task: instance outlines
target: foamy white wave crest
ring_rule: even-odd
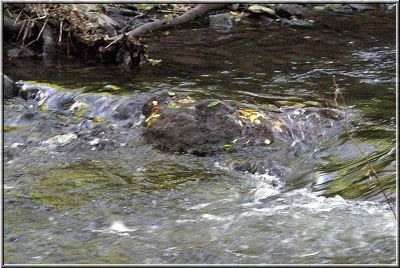
[[[136,231],[136,229],[131,229],[126,226],[122,221],[113,221],[109,228],[104,229],[92,230],[92,232],[102,233],[109,234],[115,234],[123,236],[130,236],[130,234],[128,233]]]
[[[281,189],[282,189],[283,185],[279,178],[274,176],[271,176],[267,174],[248,174],[249,177],[252,178],[255,184],[254,197],[255,201],[259,201],[271,196],[273,196],[279,194]]]
[[[232,215],[228,216],[219,216],[208,214],[205,214],[201,215],[202,218],[207,220],[220,221],[229,221],[233,219],[233,216]]]
[[[199,204],[188,208],[188,210],[195,210],[204,208],[210,205],[210,203],[202,203],[204,204]]]

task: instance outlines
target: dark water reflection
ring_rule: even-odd
[[[383,200],[378,183],[368,176],[366,161],[344,134],[303,157],[313,162],[313,169],[299,167],[283,191],[271,185],[271,178],[267,176],[234,173],[218,166],[218,159],[211,158],[199,159],[193,156],[164,154],[148,146],[129,142],[138,136],[117,130],[109,138],[121,141],[125,139],[128,148],[105,154],[95,150],[91,155],[80,155],[75,149],[67,147],[45,156],[26,147],[25,153],[15,152],[14,162],[5,163],[5,202],[5,255],[7,263],[100,263],[104,262],[115,263],[395,263],[395,221]],[[334,90],[331,75],[335,74],[348,106],[350,131],[379,175],[382,186],[393,202],[396,188],[396,75],[395,14],[375,12],[347,16],[330,13],[309,16],[316,21],[313,29],[282,29],[278,24],[265,25],[255,20],[234,26],[227,34],[205,28],[176,30],[168,34],[160,33],[150,39],[149,58],[162,60],[160,65],[146,67],[138,73],[126,73],[116,67],[102,66],[57,65],[38,68],[39,62],[5,61],[4,71],[15,78],[61,85],[64,89],[96,93],[101,92],[128,99],[142,92],[155,92],[162,89],[190,94],[193,98],[217,98],[230,100],[246,107],[279,111],[289,107],[333,107]],[[20,130],[6,132],[4,145],[19,149]],[[38,127],[24,130],[36,137],[42,135]],[[5,119],[21,112],[7,105],[9,112]],[[49,113],[46,120],[58,122],[59,118]],[[36,172],[29,172],[28,163],[35,163]],[[57,177],[61,185],[53,185],[51,177]],[[64,202],[71,194],[77,203]],[[174,178],[173,183],[159,183],[166,178]],[[58,129],[49,127],[48,138]],[[118,90],[110,90],[105,85],[116,85]],[[73,163],[85,160],[83,168]],[[73,124],[68,117],[62,124]],[[85,195],[84,189],[95,192]]]

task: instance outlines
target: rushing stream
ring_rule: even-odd
[[[150,58],[163,60],[157,66],[145,66],[139,73],[127,73],[116,67],[70,64],[46,64],[33,60],[5,60],[4,72],[21,82],[26,99],[16,98],[4,101],[4,263],[396,263],[396,221],[381,192],[382,187],[396,210],[396,67],[395,14],[380,12],[347,16],[329,13],[315,17],[315,26],[310,29],[283,28],[277,24],[266,25],[259,21],[238,23],[228,32],[219,32],[208,27],[179,29],[153,36],[149,41]],[[246,108],[282,112],[310,107],[334,107],[333,73],[336,77],[347,104],[349,130],[379,175],[381,186],[368,175],[367,162],[343,131],[293,158],[277,155],[284,165],[291,170],[290,177],[284,180],[269,174],[252,174],[234,170],[223,161],[229,154],[202,157],[163,151],[145,141],[141,135],[143,102],[149,94],[164,90],[184,93],[196,100],[210,98],[228,100]],[[247,155],[237,157],[261,158],[250,150]],[[42,86],[39,94],[33,90],[39,82]]]

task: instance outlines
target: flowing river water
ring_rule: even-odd
[[[33,60],[5,60],[4,72],[22,83],[27,92],[38,84],[44,86],[35,99],[14,98],[4,102],[4,263],[311,263],[396,263],[396,220],[380,192],[383,188],[396,210],[396,69],[395,14],[378,11],[353,15],[323,14],[315,17],[315,26],[310,29],[292,29],[257,21],[236,23],[230,32],[220,32],[207,27],[175,29],[169,33],[155,34],[149,41],[149,58],[163,60],[158,65],[144,67],[140,72],[128,73],[113,66],[68,64],[48,64]],[[368,175],[367,162],[343,131],[300,155],[285,161],[285,155],[276,156],[292,173],[286,180],[266,174],[253,174],[236,171],[225,165],[219,155],[203,157],[163,151],[145,141],[141,135],[142,122],[141,107],[146,96],[161,90],[186,93],[196,100],[210,98],[232,101],[249,108],[279,112],[310,107],[334,107],[333,73],[347,102],[350,132],[379,175],[381,186]],[[251,152],[246,157],[264,157]]]

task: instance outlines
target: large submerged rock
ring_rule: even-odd
[[[312,144],[317,138],[322,139],[327,133],[327,129],[331,128],[341,116],[338,112],[332,109],[315,108],[289,109],[282,113],[276,113],[236,108],[224,101],[209,99],[196,101],[188,97],[169,92],[161,92],[152,97],[143,107],[143,113],[146,118],[145,122],[144,137],[151,143],[170,151],[191,153],[197,155],[207,155],[229,151],[237,151],[246,147],[257,146],[264,146],[268,147],[286,145],[292,146],[297,143]]]

